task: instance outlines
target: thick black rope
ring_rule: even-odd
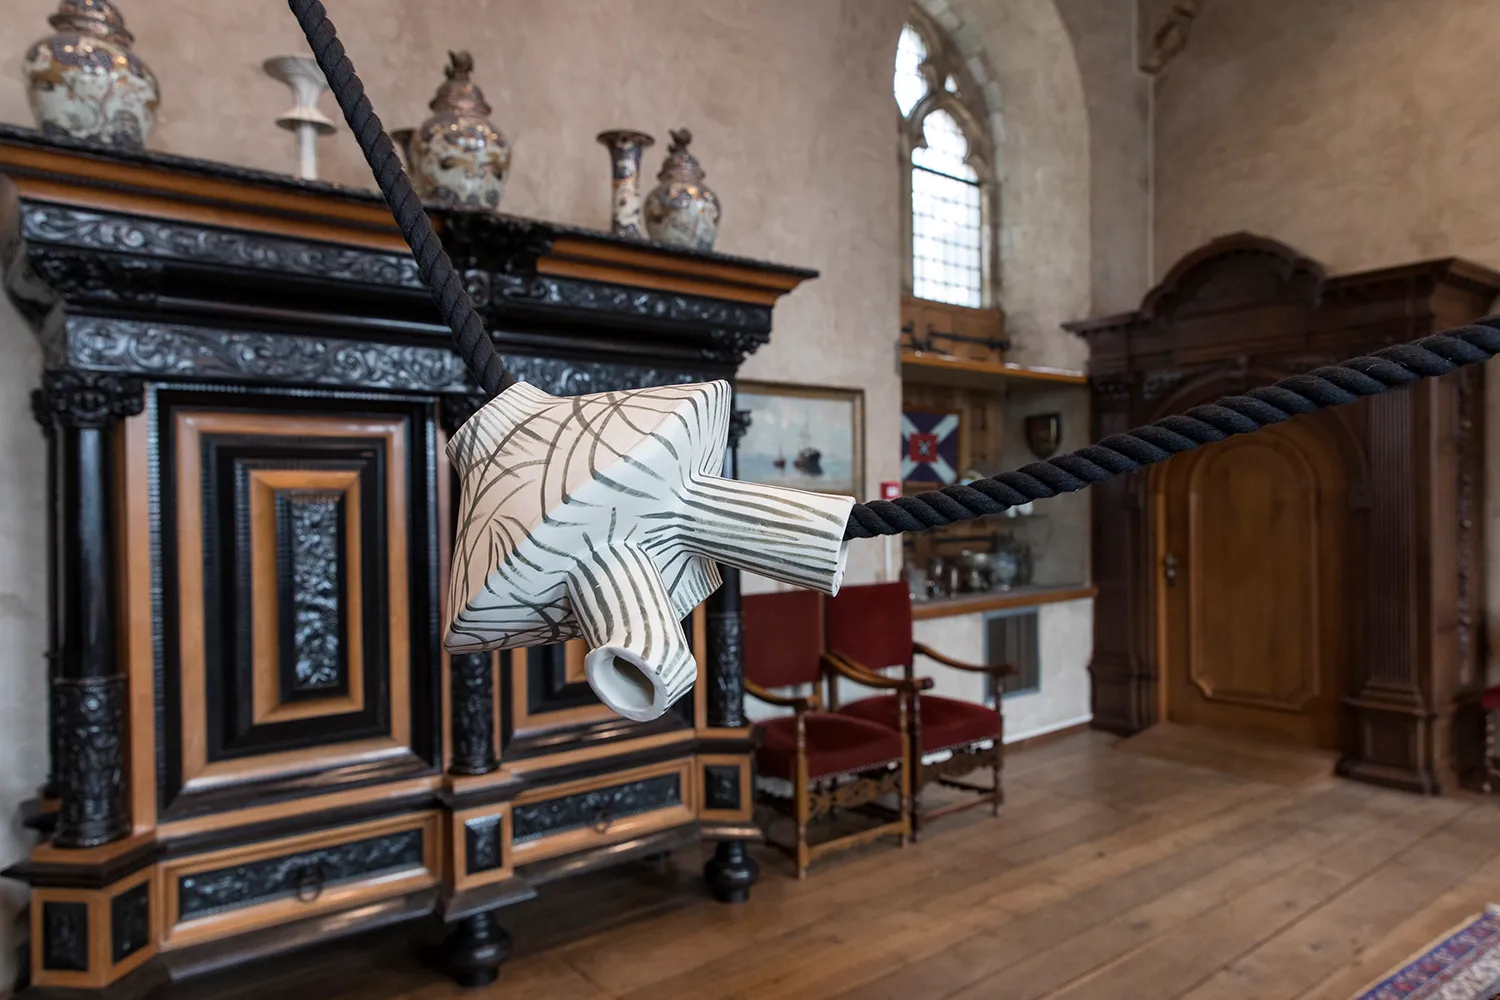
[[[1071,492],[1169,458],[1177,454],[1311,412],[1348,403],[1488,360],[1500,352],[1500,316],[1299,375],[1203,406],[1061,456],[965,485],[953,485],[907,498],[853,505],[845,538],[865,538],[916,531],[1000,513],[1011,507]],[[493,396],[516,381],[507,373],[460,278],[443,248],[319,0],[288,0],[419,266],[420,272],[452,331],[458,351],[484,390]]]
[[[320,0],[287,0],[301,25],[312,51],[372,171],[379,188],[416,259],[420,273],[451,330],[457,351],[484,391],[492,397],[516,382],[507,372],[459,275],[441,244],[381,122],[373,109]]]
[[[854,505],[845,538],[866,538],[920,530],[998,513],[1026,502],[1078,491],[1103,480],[1159,462],[1186,451],[1322,409],[1341,405],[1486,361],[1500,352],[1500,315],[1409,343],[1396,345],[1334,365],[1321,368],[1189,410],[1079,450],[966,485],[953,485],[912,497]]]

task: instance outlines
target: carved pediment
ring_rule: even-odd
[[[1275,305],[1316,308],[1321,298],[1326,275],[1322,266],[1281,242],[1249,233],[1240,233],[1216,239],[1181,259],[1143,301],[1141,317],[1161,323],[1178,322],[1196,316]]]

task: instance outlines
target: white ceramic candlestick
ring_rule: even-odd
[[[722,479],[732,395],[729,384],[721,381],[557,398],[522,382],[501,393],[454,433],[447,452],[461,479],[460,517],[453,558],[446,647],[452,654],[547,644],[582,636],[590,647],[584,670],[599,699],[622,716],[641,721],[657,718],[693,686],[697,667],[679,622],[720,585],[715,561],[828,594],[837,593],[847,557],[844,530],[854,499]]]
[[[298,178],[314,181],[317,177],[316,140],[318,135],[332,133],[335,129],[334,123],[317,110],[316,104],[321,94],[329,89],[326,79],[315,59],[310,56],[280,56],[266,60],[263,67],[270,76],[288,85],[293,91],[295,106],[277,119],[277,124],[295,133],[297,137],[298,155]]]

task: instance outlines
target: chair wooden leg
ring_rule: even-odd
[[[806,879],[810,860],[807,832],[811,806],[806,749],[805,723],[800,712],[797,718],[796,741],[796,771],[794,777],[794,792],[796,835],[796,850],[795,861],[798,880]]]
[[[903,754],[900,763],[901,772],[900,783],[899,810],[901,817],[900,847],[904,848],[916,839],[915,806],[915,798],[913,789],[914,747],[909,737],[906,704],[899,699],[899,723]],[[915,767],[920,767],[919,757]]]
[[[992,804],[992,816],[999,817],[1004,798],[1004,794],[1001,779],[1002,764],[1000,748],[997,744],[995,759],[992,765],[993,783]]]
[[[1497,716],[1500,712],[1488,710],[1485,714],[1485,746],[1484,753],[1482,791],[1487,794],[1492,792],[1494,788],[1494,780],[1497,776],[1496,762],[1497,756]]]

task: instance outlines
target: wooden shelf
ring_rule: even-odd
[[[1030,607],[1096,597],[1097,588],[1091,585],[1074,586],[1022,587],[1006,591],[961,595],[953,597],[913,602],[913,620],[923,620],[950,617],[999,610]]]
[[[1060,369],[1031,367],[1010,363],[974,361],[941,354],[901,350],[902,378],[907,381],[975,388],[992,388],[1002,384],[1020,382],[1083,386],[1087,384],[1087,375],[1082,372]]]

